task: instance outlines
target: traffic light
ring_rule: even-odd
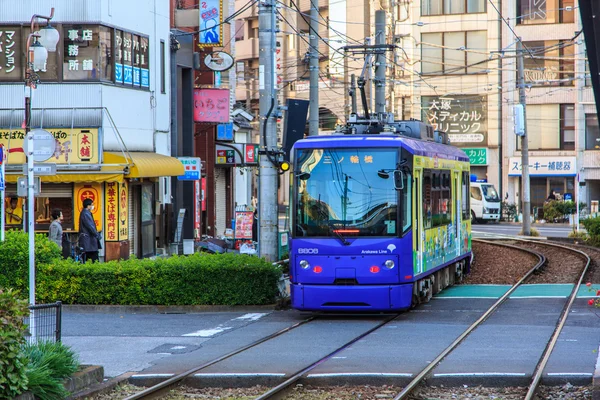
[[[279,164],[279,173],[280,175],[284,173],[290,169],[290,165],[289,162],[285,161],[280,161]]]

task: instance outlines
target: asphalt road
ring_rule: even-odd
[[[488,223],[486,224],[476,224],[472,225],[472,232],[474,237],[481,235],[499,234],[506,235],[517,235],[522,229],[522,225],[517,224],[499,223]],[[539,231],[541,236],[548,237],[568,237],[568,234],[573,231],[573,227],[565,224],[534,224],[532,227]],[[580,230],[584,230],[583,226],[580,224]]]

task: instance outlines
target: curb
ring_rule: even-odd
[[[593,375],[592,384],[592,400],[600,400],[600,353],[597,358]],[[600,352],[600,348],[599,346],[599,350]]]
[[[248,312],[260,310],[272,311],[277,309],[277,304],[261,305],[234,306],[218,305],[174,306],[152,305],[68,305],[62,304],[63,312],[82,313],[137,313],[141,314],[145,313],[150,314],[186,314],[197,313],[220,312]]]
[[[83,390],[73,394],[65,400],[71,400],[84,399],[98,395],[107,393],[115,389],[119,384],[123,383],[127,383],[130,376],[134,374],[133,372],[129,372],[116,377],[89,387]]]

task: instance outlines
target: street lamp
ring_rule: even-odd
[[[36,88],[39,78],[35,71],[45,71],[48,54],[48,50],[55,51],[59,36],[58,31],[49,25],[45,27],[43,37],[41,44],[39,40],[43,35],[34,30],[38,18],[44,19],[48,21],[52,19],[54,14],[54,8],[51,8],[51,12],[49,17],[36,14],[32,16],[30,26],[31,29],[26,42],[27,56],[25,83],[25,118],[23,124],[25,132],[27,144],[27,158],[28,214],[29,264],[29,301],[30,305],[35,305],[35,232],[34,225],[35,221],[34,210],[34,149],[34,143],[33,136],[30,132],[31,118],[31,103],[32,91]],[[31,310],[30,319],[30,331],[35,341],[35,322],[33,309]],[[43,45],[44,41],[48,46],[47,50]],[[31,42],[34,37],[36,42]]]

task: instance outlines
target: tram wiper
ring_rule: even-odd
[[[332,221],[328,221],[328,224],[332,232],[339,238],[343,245],[347,246],[351,244],[350,242],[346,240],[346,238],[341,234],[338,231],[335,227],[331,222]]]

